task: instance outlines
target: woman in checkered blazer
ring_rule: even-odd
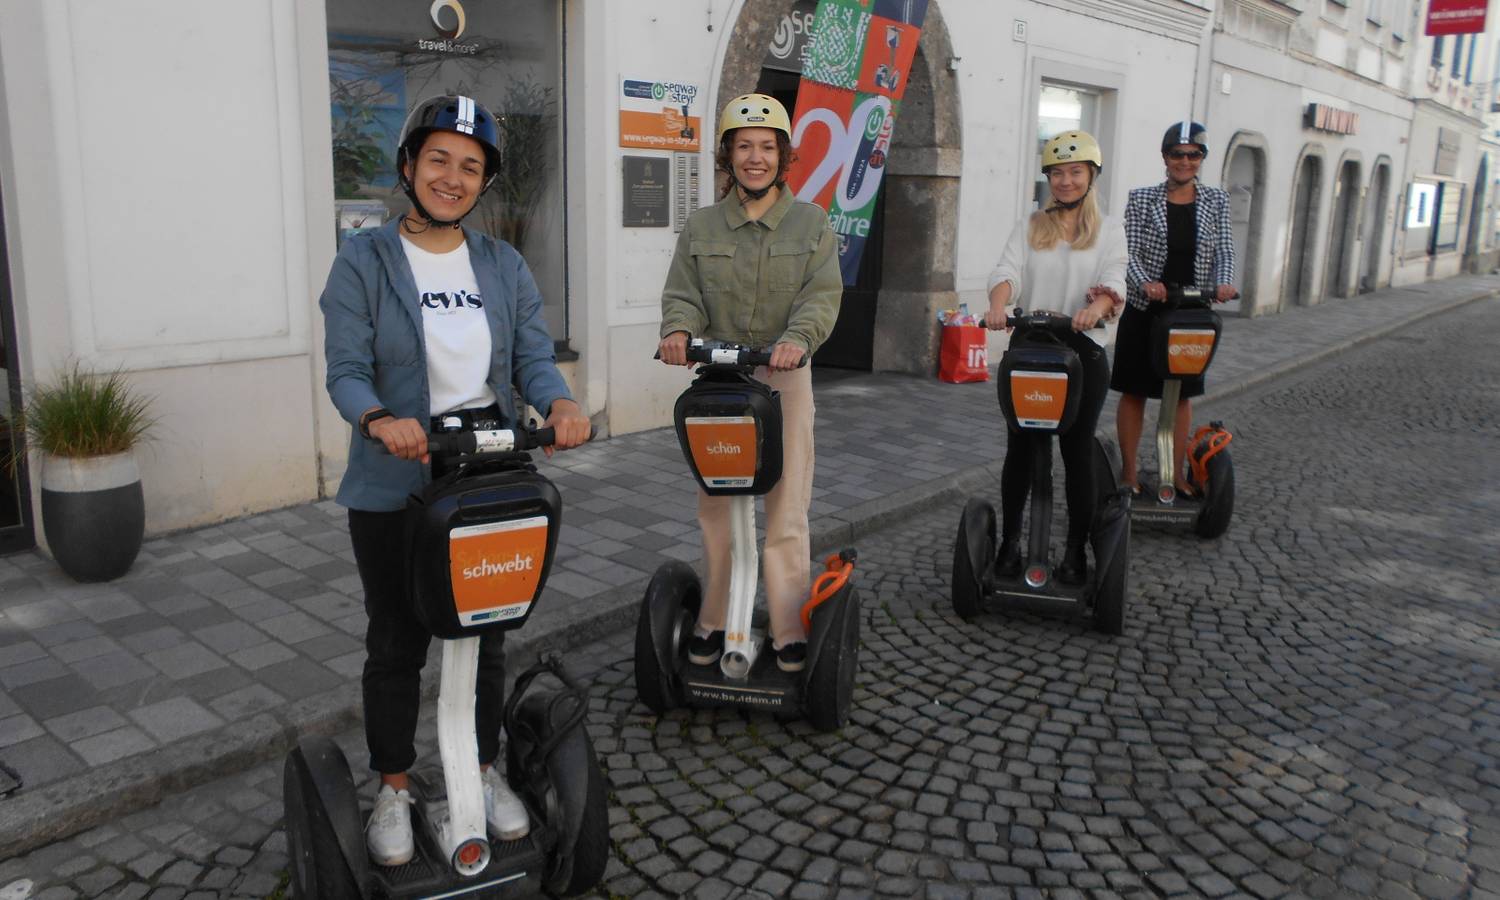
[[[1131,190],[1123,216],[1129,251],[1127,271],[1127,304],[1118,329],[1110,387],[1121,393],[1116,420],[1122,454],[1122,481],[1138,494],[1137,457],[1146,397],[1160,399],[1163,381],[1154,374],[1148,351],[1152,322],[1163,310],[1168,286],[1216,286],[1216,302],[1232,300],[1235,259],[1228,196],[1224,190],[1199,184],[1196,177],[1208,150],[1206,130],[1198,123],[1186,121],[1172,124],[1162,138],[1161,150],[1168,177],[1162,184]],[[1191,415],[1190,398],[1204,393],[1204,379],[1184,379],[1177,412],[1174,444],[1179,454],[1187,454]],[[1174,463],[1176,490],[1184,496],[1194,496],[1184,477],[1186,468],[1181,458]]]

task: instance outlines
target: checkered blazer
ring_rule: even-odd
[[[1126,276],[1127,286],[1127,303],[1139,309],[1146,309],[1149,302],[1141,290],[1141,285],[1160,280],[1168,255],[1167,232],[1166,183],[1156,185],[1131,190],[1123,216],[1129,253]],[[1222,284],[1233,284],[1235,269],[1235,255],[1228,194],[1223,189],[1201,185],[1197,187],[1196,210],[1197,242],[1194,267],[1197,286],[1209,288]]]

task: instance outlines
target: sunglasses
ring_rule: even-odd
[[[1187,151],[1172,150],[1167,153],[1168,157],[1173,160],[1200,160],[1204,158],[1204,152],[1196,150]]]

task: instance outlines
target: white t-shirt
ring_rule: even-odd
[[[1126,293],[1125,278],[1128,250],[1123,222],[1119,217],[1106,216],[1093,246],[1086,250],[1078,250],[1060,240],[1050,251],[1033,250],[1028,243],[1029,216],[1014,227],[998,263],[989,278],[987,292],[1006,280],[1012,283],[1011,304],[1020,304],[1025,311],[1048,310],[1070,316],[1083,308],[1088,290],[1098,285],[1111,286],[1122,299]],[[1084,332],[1103,347],[1111,335],[1103,329]]]
[[[487,381],[491,366],[492,339],[466,242],[450,252],[438,254],[424,250],[402,236],[401,242],[414,276],[421,304],[431,402],[430,416],[459,409],[488,406],[497,400]]]

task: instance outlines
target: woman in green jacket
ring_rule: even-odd
[[[800,671],[806,663],[806,635],[799,616],[810,585],[809,511],[814,464],[813,432],[814,416],[810,368],[797,366],[826,340],[836,320],[842,292],[837,243],[824,209],[796,199],[784,182],[792,157],[790,119],[781,103],[763,94],[746,94],[731,101],[720,116],[716,166],[728,179],[718,204],[695,211],[680,236],[663,292],[660,357],[668,365],[687,365],[686,348],[691,338],[699,337],[771,349],[770,366],[757,369],[756,376],[780,392],[783,418],[783,476],[766,497],[766,537],[763,553],[767,603],[777,664],[784,671]],[[692,663],[712,664],[722,654],[730,575],[729,497],[711,497],[699,491],[699,513],[706,571],[703,603],[688,651]]]

